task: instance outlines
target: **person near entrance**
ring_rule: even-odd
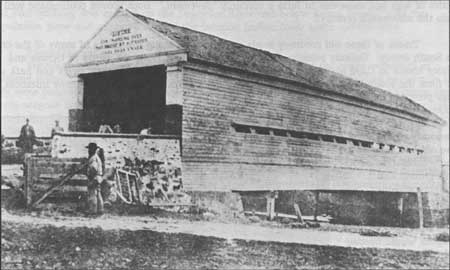
[[[25,153],[32,153],[33,151],[33,145],[36,144],[36,138],[34,128],[29,124],[29,120],[27,117],[26,122],[26,123],[21,129],[18,142],[19,142],[19,146],[23,149]]]
[[[100,125],[99,128],[98,132],[101,133],[114,133],[110,126],[106,124],[102,124],[104,125]]]
[[[103,214],[104,209],[103,204],[103,200],[101,192],[101,184],[103,180],[103,170],[104,166],[102,160],[99,156],[99,148],[96,143],[89,143],[87,147],[88,151],[89,158],[87,170],[88,185],[87,206],[87,215],[99,215]]]
[[[55,127],[52,128],[51,133],[51,137],[52,137],[57,133],[64,132],[64,129],[60,126],[59,125],[59,120],[55,120]]]
[[[117,124],[113,126],[113,132],[116,133],[121,133],[122,131],[120,124]]]
[[[153,132],[153,128],[154,124],[153,121],[149,121],[148,124],[147,128],[143,129],[140,131],[140,135],[149,135],[154,134]]]

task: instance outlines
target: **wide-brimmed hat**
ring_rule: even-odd
[[[89,143],[86,147],[86,148],[91,149],[97,149],[98,147],[99,146],[95,143]]]

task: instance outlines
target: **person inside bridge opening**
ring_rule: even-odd
[[[33,151],[33,145],[36,144],[36,137],[34,129],[29,123],[29,119],[27,117],[26,122],[26,123],[21,129],[18,142],[20,147],[24,150],[25,153],[32,153]]]
[[[115,126],[114,124],[113,131],[115,133],[122,133],[122,130],[120,124],[116,124]]]
[[[87,170],[88,185],[87,208],[87,215],[99,215],[103,214],[104,209],[103,200],[101,192],[101,185],[103,181],[104,160],[99,156],[99,151],[102,156],[102,152],[96,143],[89,143],[89,145],[87,146],[89,158]]]
[[[65,132],[64,131],[64,129],[60,126],[59,125],[59,120],[55,120],[55,127],[52,128],[51,133],[51,137],[52,137],[57,133]]]
[[[98,134],[99,133],[114,133],[110,126],[106,124],[103,124],[99,126]]]
[[[153,131],[154,127],[154,123],[151,119],[148,123],[148,124],[147,128],[143,129],[140,131],[140,135],[149,135],[154,134]]]

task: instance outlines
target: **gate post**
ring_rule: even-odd
[[[33,158],[32,154],[25,154],[24,161],[24,171],[25,185],[24,183],[25,190],[25,194],[26,206],[27,208],[31,205],[32,201],[32,184],[36,171],[35,164],[36,160]]]

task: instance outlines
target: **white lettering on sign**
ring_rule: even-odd
[[[95,45],[95,49],[102,54],[107,55],[111,55],[117,53],[122,53],[126,52],[143,50],[143,44],[149,41],[148,39],[143,37],[142,33],[133,33],[129,27],[125,29],[116,30],[111,32],[111,38],[105,39],[100,40],[100,44]]]

